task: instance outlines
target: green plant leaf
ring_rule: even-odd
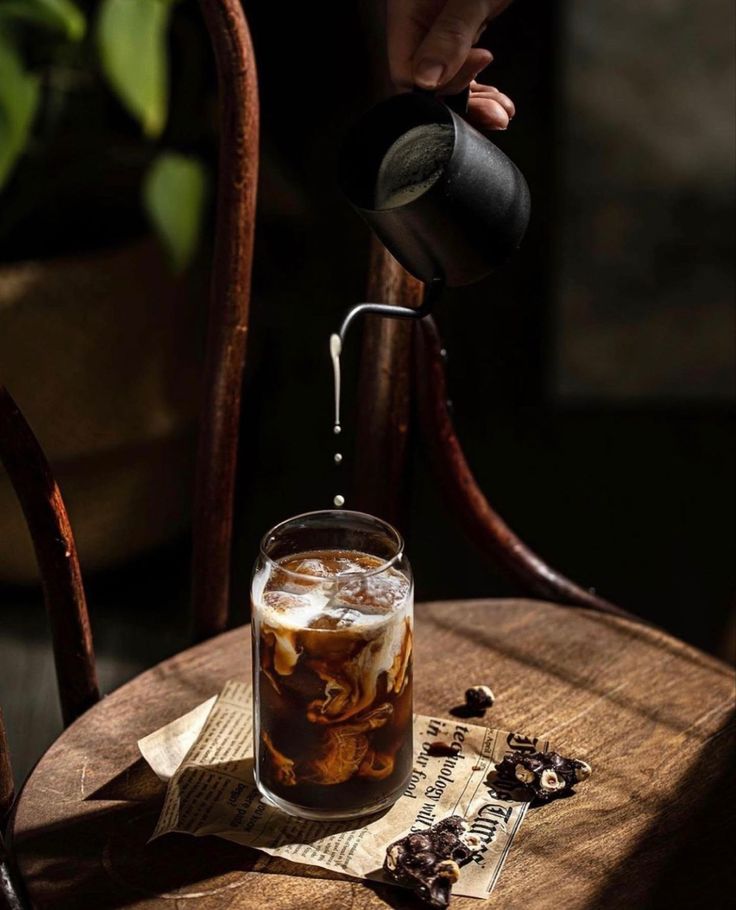
[[[22,21],[43,27],[55,32],[60,32],[69,40],[76,42],[83,38],[86,30],[86,22],[84,14],[71,0],[4,0],[0,5],[0,19]]]
[[[126,109],[139,121],[146,135],[153,138],[160,136],[165,125],[168,108],[168,61],[167,32],[172,0],[103,0],[97,22],[97,37],[103,71]]]
[[[197,248],[201,232],[207,188],[207,177],[205,169],[201,162],[194,158],[171,152],[164,152],[156,158],[146,174],[143,189],[145,207],[154,227],[165,245],[175,271],[182,271],[189,263]]]
[[[40,81],[37,76],[26,71],[19,53],[11,37],[0,28],[0,188],[6,182],[26,146],[40,97]]]

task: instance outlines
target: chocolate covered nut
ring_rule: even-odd
[[[437,833],[433,839],[434,843],[434,849],[440,854],[444,856],[451,856],[452,852],[460,842],[458,836],[452,831],[446,830]]]
[[[437,833],[446,831],[450,831],[458,835],[463,833],[468,830],[468,824],[461,816],[450,816],[445,819],[441,820],[434,825],[430,830]]]
[[[412,888],[419,897],[431,907],[442,910],[449,905],[452,884],[458,880],[461,865],[467,862],[482,845],[482,838],[469,832],[467,823],[460,816],[452,816],[442,820],[424,832],[411,834],[390,845],[387,850],[384,868],[395,880]]]
[[[535,776],[534,772],[524,767],[524,766],[520,764],[515,767],[515,776],[522,784],[529,785],[535,781]]]
[[[432,847],[432,840],[426,834],[411,834],[407,839],[407,847],[411,853],[418,853],[422,851],[430,850]]]
[[[540,776],[539,785],[543,790],[551,792],[565,788],[566,784],[563,778],[556,773],[556,771],[550,768],[542,771]]]
[[[470,832],[466,832],[460,835],[460,840],[465,847],[472,853],[478,851],[482,845],[482,838],[477,834]]]
[[[434,869],[437,876],[447,879],[452,883],[455,883],[459,879],[460,869],[457,863],[452,859],[439,861]]]
[[[556,795],[572,791],[575,784],[590,777],[592,770],[589,764],[581,760],[566,758],[555,752],[544,752],[526,753],[514,752],[506,755],[496,768],[499,778],[518,782],[532,792],[535,798],[546,801]]]
[[[403,846],[397,842],[388,849],[385,861],[386,868],[391,872],[395,871],[399,863],[405,852]]]
[[[422,871],[428,871],[432,869],[438,861],[437,855],[431,851],[424,851],[416,854],[409,854],[405,860],[406,864],[415,870]]]
[[[476,685],[466,690],[465,697],[467,706],[471,709],[478,711],[482,711],[492,706],[495,700],[494,694],[490,687],[485,685]]]

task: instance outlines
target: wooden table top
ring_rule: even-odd
[[[416,606],[415,709],[426,714],[446,714],[470,684],[490,683],[498,697],[480,724],[547,737],[561,751],[585,758],[593,767],[593,777],[573,796],[530,811],[513,845],[491,902],[500,908],[596,908],[661,906],[689,889],[703,900],[687,906],[725,906],[723,874],[733,874],[724,801],[732,801],[733,784],[722,786],[734,741],[734,675],[725,665],[657,631],[623,620],[533,601],[499,600],[427,603]],[[80,910],[124,907],[139,910],[212,910],[258,908],[354,908],[417,907],[403,889],[359,883],[312,867],[296,866],[217,839],[170,835],[147,847],[162,800],[162,786],[139,758],[136,741],[218,691],[227,678],[250,676],[249,630],[246,626],[192,648],[146,672],[102,701],[65,731],[37,765],[17,803],[13,843],[26,885],[36,907]],[[483,906],[475,900],[454,897],[451,907],[462,910]]]

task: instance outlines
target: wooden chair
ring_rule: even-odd
[[[442,482],[477,542],[531,592],[581,609],[528,600],[441,602],[416,606],[416,708],[427,713],[446,713],[467,684],[492,681],[500,697],[489,721],[502,729],[528,729],[586,757],[594,767],[594,779],[577,795],[530,814],[498,886],[498,904],[578,907],[643,906],[684,888],[682,857],[707,859],[717,869],[725,837],[723,814],[714,809],[732,741],[731,672],[717,661],[641,623],[550,569],[515,537],[478,490],[447,415],[444,370],[435,326],[382,321],[366,325],[361,381],[364,437],[359,440],[356,491],[361,506],[395,521],[408,444],[412,399],[417,397],[423,437],[430,444]],[[391,888],[365,885],[312,869],[301,869],[214,838],[200,840],[171,836],[148,846],[163,788],[138,758],[136,740],[215,693],[228,677],[250,675],[248,627],[225,632],[240,385],[244,361],[254,223],[258,125],[255,69],[247,25],[238,0],[200,0],[216,54],[222,102],[218,219],[208,342],[208,362],[197,468],[192,589],[196,646],[151,669],[99,702],[91,633],[73,537],[60,494],[40,448],[7,391],[0,387],[0,454],[16,490],[33,537],[50,621],[65,731],[37,764],[15,801],[7,746],[0,718],[0,832],[5,825],[7,852],[0,845],[0,897],[9,907],[110,908],[314,908],[406,906],[406,896]],[[373,251],[371,298],[417,305],[422,288],[381,251]],[[699,897],[718,895],[718,880],[699,870]],[[703,824],[708,839],[690,837]],[[473,901],[457,899],[455,907],[475,907]],[[413,362],[423,381],[414,381]]]

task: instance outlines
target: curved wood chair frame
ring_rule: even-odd
[[[256,65],[247,21],[239,0],[199,0],[215,54],[221,110],[220,121],[217,219],[205,375],[205,395],[201,412],[194,507],[193,536],[192,593],[195,637],[200,640],[225,630],[227,623],[230,576],[232,526],[241,396],[248,325],[255,222],[258,163],[259,111]]]

